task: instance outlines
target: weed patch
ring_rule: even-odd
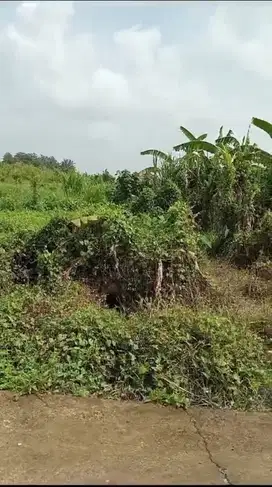
[[[182,298],[193,302],[198,294],[200,288],[204,289],[206,284],[197,264],[197,240],[192,218],[186,205],[179,202],[171,207],[164,216],[159,217],[146,215],[136,216],[126,213],[116,215],[92,216],[72,221],[65,219],[53,220],[39,232],[29,239],[23,249],[14,254],[13,271],[17,282],[56,283],[62,270],[77,279],[86,278],[91,285],[107,289],[112,283],[116,286],[119,299],[124,309],[133,310],[142,302],[158,298]]]
[[[166,312],[154,312],[151,316],[144,313],[135,315],[129,319],[110,311],[100,309],[92,305],[65,318],[57,314],[33,317],[18,312],[11,315],[2,305],[0,322],[1,330],[1,358],[0,387],[24,393],[47,390],[80,394],[107,394],[115,397],[147,399],[185,407],[189,405],[248,408],[255,406],[260,398],[261,388],[271,388],[271,370],[267,365],[261,339],[245,326],[227,319],[204,313],[195,313],[189,310],[170,309]]]

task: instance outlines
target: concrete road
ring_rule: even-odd
[[[0,392],[0,483],[57,484],[88,484],[93,483],[108,484],[143,483],[154,484],[239,484],[272,484],[272,413],[246,413],[230,411],[199,409],[191,409],[187,412],[149,404],[52,395],[20,397],[17,401],[12,393]]]

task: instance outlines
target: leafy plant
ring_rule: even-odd
[[[254,117],[252,119],[252,124],[257,127],[264,131],[265,132],[272,138],[272,124],[264,120]]]
[[[262,388],[271,387],[271,377],[260,339],[247,328],[226,318],[221,318],[208,314],[175,309],[154,313],[150,316],[142,313],[127,319],[115,313],[91,306],[64,318],[53,316],[37,317],[35,326],[29,314],[21,318],[14,315],[12,321],[2,307],[2,312],[0,317],[1,343],[6,343],[1,352],[0,388],[15,390],[20,392],[45,391],[71,392],[76,393],[83,390],[87,393],[103,393],[109,395],[152,400],[184,407],[191,405],[248,408],[256,406],[259,400]]]
[[[12,266],[16,282],[40,282],[46,279],[50,282],[52,278],[52,262],[54,262],[58,271],[67,272],[76,279],[87,279],[96,287],[106,287],[111,283],[117,284],[120,301],[126,309],[136,308],[140,301],[156,298],[159,293],[169,298],[175,296],[192,300],[197,296],[199,284],[205,284],[196,264],[197,241],[192,217],[185,203],[180,203],[170,207],[165,216],[133,215],[124,213],[116,216],[112,214],[101,217],[91,216],[81,220],[70,221],[63,219],[52,220],[48,225],[27,241],[25,246],[14,254]],[[162,273],[159,289],[156,291],[158,272]]]

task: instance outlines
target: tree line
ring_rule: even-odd
[[[29,165],[33,165],[37,167],[45,167],[53,169],[59,169],[63,171],[71,171],[75,170],[75,164],[73,160],[64,158],[60,163],[54,156],[46,156],[42,154],[39,155],[35,153],[29,153],[19,152],[13,155],[9,152],[6,152],[2,158],[2,162],[8,164],[15,164],[19,163]]]

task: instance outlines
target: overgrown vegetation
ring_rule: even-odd
[[[147,215],[133,216],[129,214],[94,216],[70,221],[63,219],[53,220],[39,232],[29,239],[23,249],[14,254],[13,265],[13,272],[17,282],[52,283],[57,270],[71,277],[88,280],[89,285],[98,289],[116,286],[120,305],[125,309],[131,310],[141,302],[156,298],[175,299],[179,296],[193,302],[200,290],[205,288],[206,283],[198,267],[196,258],[197,240],[192,217],[186,205],[178,202],[161,217]]]
[[[230,130],[225,135],[222,127],[214,144],[207,142],[207,133],[196,137],[184,127],[179,127],[188,141],[174,147],[174,156],[151,148],[141,153],[153,156],[153,165],[140,172],[123,171],[114,176],[105,171],[100,175],[80,174],[69,159],[59,163],[53,158],[31,154],[5,155],[0,167],[0,387],[24,393],[49,390],[79,394],[102,393],[119,397],[155,400],[165,404],[247,408],[271,405],[272,372],[268,337],[263,330],[272,329],[272,156],[250,141],[249,133],[239,142]],[[252,123],[272,136],[272,125],[259,119],[254,119]]]
[[[0,388],[12,388],[18,392],[44,391],[48,390],[70,392],[78,394],[103,393],[129,398],[150,399],[169,404],[187,405],[192,404],[226,407],[243,407],[256,406],[260,393],[260,387],[270,383],[265,370],[266,363],[261,339],[254,335],[244,326],[236,324],[225,318],[175,309],[154,314],[149,317],[139,314],[132,317],[129,322],[115,312],[98,309],[92,306],[63,317],[54,312],[55,316],[32,316],[27,309],[21,308],[20,315],[11,321],[8,313],[2,311],[1,324],[1,338],[5,345],[1,358]]]
[[[64,171],[60,166],[42,165],[35,166],[21,162],[16,162],[12,164],[2,162],[0,165],[0,211],[35,211],[46,212],[50,211],[59,212],[74,211],[80,208],[84,209],[91,204],[106,204],[109,200],[112,189],[114,178],[109,175],[107,171],[100,175],[94,175],[80,174],[74,169]]]

